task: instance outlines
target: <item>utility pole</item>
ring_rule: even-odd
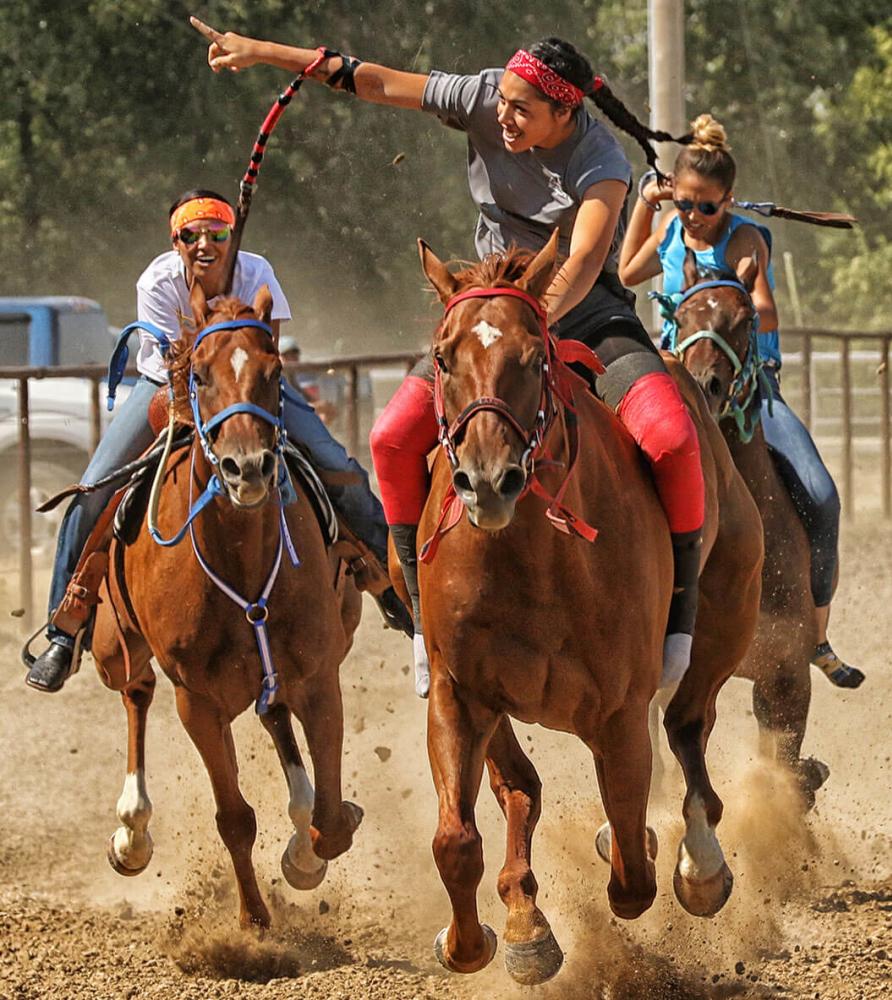
[[[648,0],[648,64],[650,119],[651,127],[680,135],[686,131],[684,84],[685,77],[684,28],[684,0]],[[659,165],[663,173],[670,173],[678,148],[673,143],[658,144]],[[657,330],[662,324],[658,306],[654,302],[653,325]],[[661,285],[660,279],[654,279],[653,288]]]

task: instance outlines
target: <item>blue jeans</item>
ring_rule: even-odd
[[[328,488],[328,492],[336,509],[353,531],[368,544],[385,566],[387,562],[387,528],[380,502],[370,489],[367,473],[332,436],[310,405],[291,386],[284,388],[284,422],[288,436],[306,449],[315,465],[324,470],[353,473],[359,477],[358,484]],[[148,419],[149,404],[158,387],[148,379],[140,378],[103,437],[81,480],[85,484],[93,483],[140,456],[155,440]],[[112,486],[90,493],[77,495],[71,502],[61,525],[49,594],[50,615],[61,601],[91,531],[115,490]],[[50,625],[47,634],[52,638],[68,643],[70,638]]]
[[[773,454],[773,458],[807,532],[811,549],[811,588],[815,605],[820,608],[830,603],[838,561],[838,542],[840,503],[835,485],[807,429],[782,398],[776,372],[768,368],[766,372],[774,392],[772,406],[773,416],[769,416],[767,400],[762,399],[761,414],[765,439]]]

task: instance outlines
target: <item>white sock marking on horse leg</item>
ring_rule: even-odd
[[[237,382],[240,378],[241,372],[248,358],[247,352],[243,349],[239,347],[233,351],[231,358],[231,363],[234,373]]]
[[[472,332],[476,333],[484,348],[488,348],[499,339],[503,336],[502,331],[484,320],[480,320],[472,329]]]
[[[119,861],[126,867],[136,870],[141,869],[147,865],[152,855],[153,847],[152,839],[147,829],[152,813],[152,805],[147,792],[144,771],[140,769],[127,774],[122,792],[116,807],[117,816],[123,825],[116,830],[113,839],[114,851]]]
[[[415,674],[415,690],[418,697],[427,698],[429,693],[430,685],[430,665],[422,633],[416,632],[413,638],[414,670]]]
[[[685,633],[673,633],[665,636],[663,651],[663,668],[660,686],[662,688],[677,684],[681,681],[690,664],[693,637]]]
[[[314,789],[303,766],[288,764],[286,771],[290,797],[288,810],[295,832],[288,845],[289,858],[295,867],[305,872],[315,872],[326,863],[313,852],[310,831],[314,802]]]
[[[679,847],[678,869],[681,875],[685,880],[702,881],[715,875],[724,866],[725,860],[714,827],[709,826],[706,814],[705,802],[698,796],[694,796],[690,801],[686,823],[686,833]]]

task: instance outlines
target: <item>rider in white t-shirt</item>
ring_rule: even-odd
[[[155,258],[137,281],[138,319],[153,323],[175,340],[193,321],[189,298],[191,286],[199,280],[209,302],[225,292],[226,264],[231,244],[234,211],[227,201],[212,191],[194,190],[183,195],[170,210],[170,229],[173,248]],[[353,483],[331,489],[331,500],[346,523],[369,547],[385,567],[387,559],[387,529],[381,504],[370,489],[366,472],[331,435],[310,405],[288,385],[283,386],[283,414],[287,435],[305,448],[319,469],[352,474]],[[140,378],[107,431],[81,480],[90,485],[139,457],[154,440],[148,417],[149,405],[158,387],[166,383],[166,370],[155,339],[143,331],[138,358]],[[60,532],[48,602],[51,616],[64,597],[87,539],[115,489],[107,487],[77,495],[68,507]],[[239,251],[230,293],[249,304],[265,283],[273,295],[271,327],[278,341],[280,323],[291,318],[290,308],[270,264],[260,255]],[[26,659],[28,685],[45,692],[59,691],[74,666],[75,637],[52,623],[47,630],[50,645],[34,660]],[[412,634],[411,617],[391,588],[377,599],[388,623]]]

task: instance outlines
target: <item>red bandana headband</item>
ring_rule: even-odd
[[[582,90],[561,76],[543,62],[525,50],[519,49],[507,64],[506,68],[536,88],[546,96],[568,107],[576,107],[582,103],[585,95]],[[595,77],[592,86],[595,90],[604,84],[600,77]]]

